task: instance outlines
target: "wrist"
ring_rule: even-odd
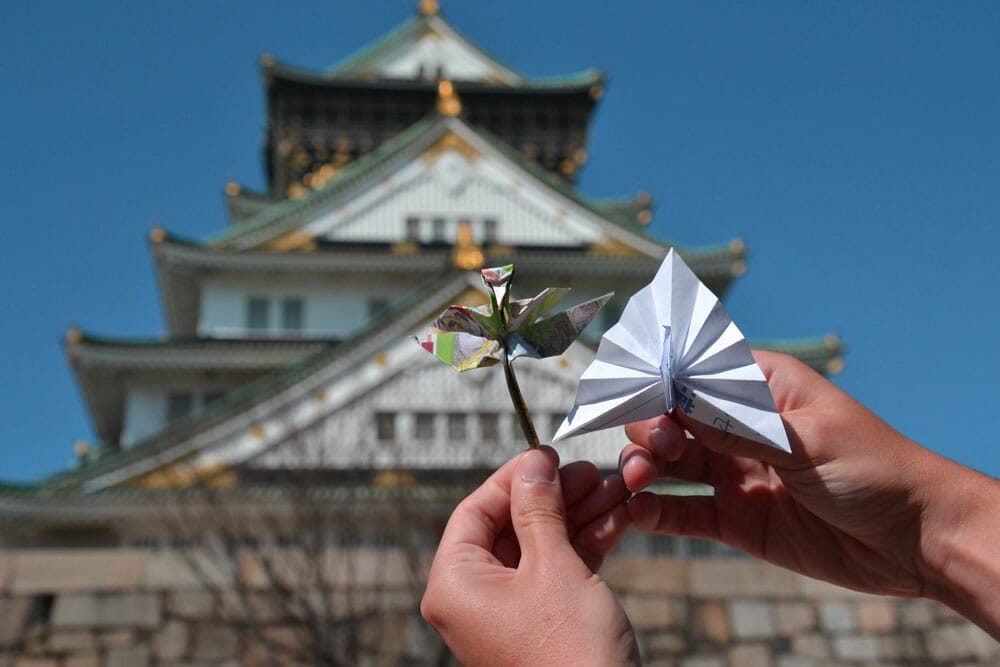
[[[942,458],[943,462],[928,485],[930,497],[925,499],[924,519],[921,524],[921,547],[925,575],[921,594],[947,605],[1000,639],[1000,544],[998,540],[1000,521],[996,513],[1000,503],[1000,482],[953,462]]]

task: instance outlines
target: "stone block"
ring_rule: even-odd
[[[687,562],[680,559],[663,557],[647,559],[643,558],[619,556],[609,558],[600,571],[601,578],[615,591],[620,593],[633,592],[680,596],[686,592]]]
[[[93,634],[87,631],[58,631],[53,633],[49,636],[47,644],[50,650],[58,653],[93,651],[96,647],[96,640]]]
[[[745,644],[732,647],[728,653],[730,665],[737,665],[740,667],[769,667],[773,664],[772,659],[772,655],[770,647],[764,644]]]
[[[890,660],[914,661],[926,657],[926,651],[920,636],[912,633],[898,633],[891,635],[879,637],[880,645],[880,652],[883,659]]]
[[[14,597],[10,598],[0,599],[0,647],[10,646],[20,640],[27,620],[31,612],[32,606],[32,598],[24,597]]]
[[[106,654],[104,667],[144,667],[149,664],[150,656],[149,647],[142,645],[115,647],[108,650]]]
[[[127,646],[133,644],[136,640],[136,633],[132,630],[109,630],[101,633],[99,637],[99,642],[101,646],[106,648],[110,647]]]
[[[159,624],[161,616],[160,601],[155,595],[144,593],[105,594],[88,594],[72,593],[59,596],[55,602],[51,618],[52,627],[59,629],[92,627],[103,628],[131,627],[152,628]]]
[[[222,588],[230,588],[235,580],[235,574],[238,566],[237,558],[207,550],[195,550],[186,552],[170,551],[163,551],[150,554],[144,573],[143,583],[147,589],[174,591],[188,589],[203,589],[212,590]]]
[[[841,635],[830,638],[834,655],[841,660],[856,662],[875,662],[879,660],[881,654],[879,638],[871,635]]]
[[[935,604],[927,600],[913,599],[898,601],[897,608],[900,625],[904,628],[919,630],[927,629],[933,626],[935,622],[934,613]]]
[[[684,652],[688,646],[686,638],[682,634],[675,632],[663,632],[659,633],[655,633],[646,640],[646,647],[651,653],[676,655]]]
[[[9,591],[13,576],[13,554],[9,553],[0,553],[0,594],[4,594]]]
[[[19,656],[14,662],[14,667],[59,667],[59,661],[54,658],[27,656]]]
[[[203,619],[208,617],[212,614],[215,607],[216,596],[212,593],[204,591],[183,591],[170,594],[166,598],[165,609],[167,616],[175,616],[187,619]]]
[[[18,594],[75,592],[120,591],[133,590],[139,586],[147,557],[147,552],[135,550],[76,549],[72,550],[38,550],[18,551],[13,554],[13,577],[11,589]]]
[[[863,632],[874,633],[882,633],[894,630],[897,624],[896,617],[897,604],[893,601],[885,599],[859,601],[856,605],[856,617],[858,626]]]
[[[346,587],[407,588],[416,582],[413,572],[427,572],[419,567],[414,569],[413,558],[423,561],[424,555],[411,553],[401,549],[345,548],[331,548],[315,555],[299,548],[290,548],[244,551],[239,558],[239,581],[248,588],[272,589],[276,582],[289,589],[311,589],[316,587],[317,575],[327,589],[336,589]]]
[[[766,602],[737,600],[728,603],[729,617],[734,637],[738,639],[757,639],[772,638],[777,635],[773,614],[773,605]]]
[[[795,580],[798,595],[806,600],[811,601],[852,600],[879,599],[881,596],[856,591],[827,582],[796,574]]]
[[[223,625],[206,624],[196,627],[192,654],[192,658],[195,662],[218,661],[238,658],[239,638],[234,629]]]
[[[826,637],[819,634],[806,634],[792,638],[792,651],[798,656],[806,658],[826,661],[830,656],[830,647]]]
[[[262,667],[266,665],[286,664],[297,654],[296,647],[301,645],[306,636],[299,630],[292,626],[268,626],[260,629],[260,633],[250,633],[246,638],[241,663],[245,665]]]
[[[775,604],[774,611],[777,628],[779,635],[787,637],[800,634],[804,632],[813,630],[816,626],[816,613],[814,608],[811,604],[796,602],[779,602]]]
[[[621,598],[622,606],[636,631],[643,631],[669,629],[683,622],[684,611],[682,605],[668,597],[660,595],[652,596],[628,595]]]
[[[828,634],[844,633],[853,631],[857,628],[857,624],[854,609],[851,605],[845,602],[823,602],[818,605],[818,616],[821,629]]]
[[[711,655],[693,655],[683,658],[679,663],[679,667],[726,667],[726,662],[722,657]]]
[[[187,652],[189,635],[188,625],[180,621],[169,621],[153,636],[152,643],[153,652],[158,661],[168,663],[177,661],[184,657]]]
[[[692,616],[692,631],[695,637],[707,639],[716,644],[728,644],[731,638],[731,630],[728,616],[725,606],[722,602],[711,601],[699,604],[694,610]]]
[[[688,593],[694,597],[726,598],[724,599],[755,597],[787,597],[796,595],[795,580],[797,576],[787,570],[758,560],[738,558],[714,558],[688,561]]]
[[[985,661],[991,658],[1000,657],[1000,645],[982,630],[967,622],[959,624],[945,625],[928,631],[925,642],[930,657],[939,662],[952,662],[965,659],[974,658]]]
[[[100,655],[95,652],[86,652],[72,655],[66,658],[62,664],[65,667],[101,667],[101,662]]]
[[[827,667],[827,663],[821,660],[794,655],[781,655],[776,657],[775,663],[775,667]]]

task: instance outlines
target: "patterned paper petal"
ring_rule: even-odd
[[[521,345],[513,351],[511,357],[524,356],[543,358],[563,353],[593,319],[612,296],[610,293],[577,305],[564,311],[538,321],[526,327],[522,327],[515,335]]]
[[[417,339],[421,346],[440,360],[459,371],[464,371],[495,364],[503,360],[503,352],[502,347],[497,340],[480,337],[464,333],[433,333],[425,335],[423,340]]]
[[[547,288],[531,299],[524,299],[512,300],[509,305],[510,313],[508,323],[508,330],[512,332],[517,330],[525,325],[529,325],[536,321],[548,312],[569,292],[569,288]]]

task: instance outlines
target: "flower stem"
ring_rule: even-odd
[[[522,430],[530,448],[535,449],[539,449],[539,440],[527,408],[515,377],[512,366],[505,352],[503,362],[505,376],[510,396]]]

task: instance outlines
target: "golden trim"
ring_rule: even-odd
[[[392,244],[391,251],[394,254],[415,254],[419,253],[419,246],[416,242],[408,241],[406,242],[397,242]]]
[[[438,0],[419,0],[418,7],[419,13],[426,16],[439,14],[440,10],[440,6]]]
[[[275,59],[273,55],[266,52],[261,54],[260,59],[260,65],[263,67],[268,68],[274,65]]]
[[[637,213],[637,221],[639,225],[645,226],[649,224],[652,220],[652,212],[648,209],[643,209]]]
[[[166,234],[162,227],[156,225],[149,231],[149,237],[151,241],[155,243],[159,243],[166,239]]]
[[[421,157],[422,161],[426,164],[432,164],[444,153],[450,150],[457,152],[468,160],[472,161],[477,158],[480,154],[477,150],[461,137],[449,130],[442,135],[439,139],[426,149]]]
[[[731,266],[731,274],[737,277],[741,276],[745,274],[747,269],[747,265],[745,261],[741,260],[736,260]]]
[[[438,91],[437,110],[441,115],[453,117],[461,113],[462,105],[452,82],[445,78],[441,78],[438,82],[437,93]]]
[[[842,357],[833,357],[826,365],[827,373],[831,375],[838,375],[844,371],[846,365]]]
[[[467,220],[460,220],[457,233],[457,238],[453,254],[453,262],[456,267],[466,270],[480,269],[484,264],[485,258],[480,246],[473,242],[470,222]]]
[[[230,197],[233,197],[239,195],[241,191],[241,187],[239,183],[235,181],[228,181],[225,186],[225,194]]]
[[[82,332],[77,326],[73,325],[67,331],[65,338],[66,342],[72,344],[76,344],[82,341]]]
[[[310,252],[315,250],[317,246],[315,238],[311,235],[301,230],[296,230],[273,239],[259,246],[259,249],[270,251],[299,251]]]
[[[606,238],[601,241],[590,245],[588,249],[588,255],[593,256],[618,257],[638,257],[643,255],[638,250],[624,243],[612,238]]]
[[[383,367],[387,364],[388,358],[387,353],[380,351],[373,356],[373,362],[376,366]]]

